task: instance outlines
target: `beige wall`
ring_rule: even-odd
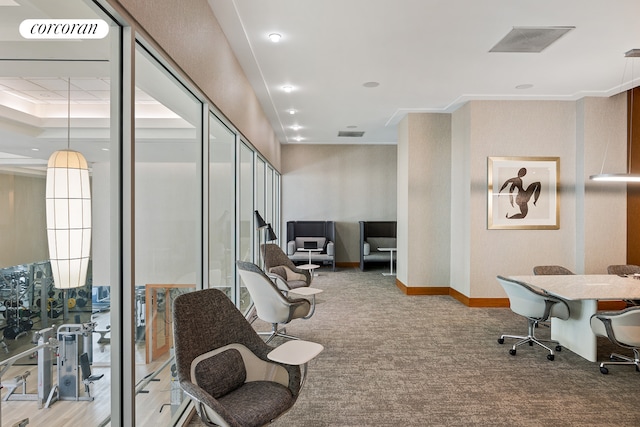
[[[107,0],[115,6],[119,3],[127,12],[120,10],[124,15],[129,14],[137,21],[147,34],[172,60],[233,124],[269,161],[276,169],[280,169],[280,144],[264,113],[252,88],[230,47],[227,40],[206,0],[190,0],[187,8],[183,2],[172,0]]]
[[[49,259],[46,231],[45,198],[45,177],[16,175],[12,174],[0,173],[0,242],[0,268],[41,261]]]
[[[450,227],[451,183],[451,114],[415,114],[407,114],[400,126],[398,145],[399,149],[398,168],[403,178],[398,180],[398,193],[407,191],[399,202],[398,259],[397,277],[404,285],[416,287],[449,287],[449,272],[451,231]]]
[[[577,222],[579,226],[578,232],[576,269],[587,274],[601,274],[606,272],[606,266],[613,264],[625,264],[627,256],[626,249],[627,234],[626,189],[625,184],[611,184],[589,181],[589,175],[598,174],[604,166],[604,173],[627,172],[626,133],[626,93],[610,98],[586,98],[578,103],[578,146],[584,148],[577,153],[584,159],[584,168],[577,169],[577,181],[585,183],[583,194],[577,193]],[[606,153],[606,161],[602,163]]]
[[[284,248],[286,237],[286,222],[293,220],[332,220],[336,222],[336,262],[358,263],[360,255],[359,244],[359,221],[396,220],[396,146],[384,145],[309,145],[295,144],[282,146],[282,195],[283,231],[279,244]]]
[[[588,175],[598,172],[606,141],[611,143],[610,151],[624,152],[624,104],[617,97],[610,99],[587,99],[581,102],[523,101],[474,101],[454,113],[453,147],[454,173],[460,174],[452,179],[455,183],[452,206],[453,230],[468,228],[469,232],[452,233],[452,287],[472,298],[486,298],[505,297],[495,279],[495,275],[532,274],[532,266],[540,264],[560,264],[579,273],[604,273],[607,264],[615,260],[622,261],[625,250],[625,211],[624,206],[625,192],[618,187],[605,187],[588,181]],[[491,156],[547,156],[560,157],[560,192],[559,196],[560,230],[487,230],[487,158]],[[466,262],[464,252],[468,247],[470,257],[467,265],[458,266],[454,259]],[[466,168],[458,165],[469,162],[468,177],[464,176]],[[456,212],[466,208],[468,199],[468,214]]]

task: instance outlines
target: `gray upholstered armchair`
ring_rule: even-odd
[[[294,264],[278,245],[268,243],[261,246],[265,266],[265,270],[270,277],[275,281],[277,286],[283,291],[311,285],[311,276],[308,270],[298,269]]]
[[[296,401],[304,380],[307,363],[323,349],[322,345],[303,341],[289,342],[275,349],[264,342],[224,293],[216,289],[208,289],[180,295],[175,299],[173,309],[174,345],[178,378],[181,387],[187,395],[195,401],[197,410],[203,422],[209,426],[229,426],[234,427],[261,426],[269,423],[290,409]],[[293,354],[303,350],[305,357],[287,360],[287,354]],[[292,349],[283,348],[288,344],[299,347]]]

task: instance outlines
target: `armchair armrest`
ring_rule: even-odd
[[[334,242],[330,241],[327,244],[326,249],[327,255],[332,256],[336,255],[335,254],[335,251]]]
[[[310,318],[314,314],[315,310],[315,295],[319,293],[323,292],[323,290],[317,288],[305,287],[300,288],[296,288],[289,291],[292,294],[296,294],[305,297],[311,297],[310,300],[311,304],[311,308],[308,315],[302,318],[306,319]]]
[[[365,241],[363,245],[363,253],[365,256],[370,254],[370,245],[369,243]]]
[[[292,241],[287,242],[287,255],[291,255],[295,254],[296,250],[297,250],[295,241],[292,240]]]
[[[289,365],[304,365],[317,356],[317,355],[325,349],[321,344],[302,340],[290,340],[279,346],[269,353],[267,356],[272,361]]]

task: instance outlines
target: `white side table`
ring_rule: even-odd
[[[317,356],[325,348],[320,344],[302,340],[289,340],[268,353],[266,357],[275,362],[291,365],[301,365],[301,382],[300,389],[303,386],[306,378],[308,362]]]
[[[387,276],[391,276],[395,275],[395,274],[393,270],[393,261],[394,263],[393,255],[397,248],[378,248],[379,251],[389,251],[390,253],[390,272],[388,273],[383,273],[383,275]]]

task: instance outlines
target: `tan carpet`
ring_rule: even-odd
[[[602,375],[597,366],[566,350],[558,353],[554,361],[548,361],[544,350],[538,347],[520,347],[516,356],[508,355],[509,345],[496,343],[500,333],[526,333],[526,321],[507,309],[468,308],[448,296],[405,296],[395,285],[395,278],[380,275],[383,269],[364,273],[351,269],[334,272],[321,270],[321,276],[314,278],[313,286],[325,290],[319,295],[316,313],[310,320],[296,320],[286,328],[289,333],[304,339],[321,343],[326,349],[310,364],[308,380],[294,408],[271,425],[278,426],[627,426],[640,426],[638,397],[640,390],[640,374],[631,367],[611,367],[609,375]],[[600,342],[600,358],[606,358],[613,348],[604,338]],[[268,325],[256,321],[256,328],[268,331]],[[539,336],[549,335],[548,328],[539,328]],[[191,426],[201,425],[197,420]]]

